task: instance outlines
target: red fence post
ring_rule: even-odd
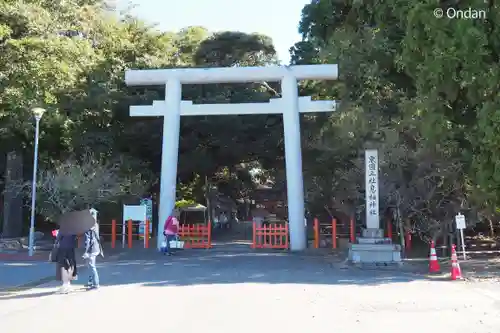
[[[200,241],[198,235],[198,226],[196,225],[192,225],[191,228],[191,237],[193,245],[192,247],[195,248],[197,248]]]
[[[389,217],[387,220],[387,238],[390,238],[392,240],[393,231],[392,230],[392,221]]]
[[[184,225],[179,225],[178,228],[178,235],[179,239],[184,240],[184,248],[186,248],[186,245],[187,243],[184,238]]]
[[[263,234],[262,243],[260,240],[258,241],[260,244],[261,242],[264,247],[267,246],[268,242],[268,238],[270,225],[264,225],[260,228],[262,228]]]
[[[410,231],[407,231],[405,234],[405,250],[407,251],[411,251],[412,245],[412,236]]]
[[[332,221],[332,248],[335,249],[337,248],[337,223],[335,218],[333,218]]]
[[[147,220],[145,221],[144,238],[144,245],[146,249],[149,248],[149,220]]]
[[[317,218],[314,218],[313,231],[314,229],[314,248],[319,248],[320,238],[319,226],[319,222]]]
[[[132,220],[128,220],[128,248],[132,248],[133,235],[132,224]]]
[[[184,228],[184,234],[186,238],[186,241],[185,246],[187,243],[187,247],[190,248],[192,247],[192,242],[191,229],[191,225],[185,225]]]
[[[208,248],[211,248],[212,234],[211,222],[209,219],[207,228],[208,230]]]
[[[253,221],[252,226],[253,233],[252,248],[255,249],[256,247],[256,232],[257,230],[255,221]]]
[[[351,217],[350,220],[350,242],[353,243],[355,242],[355,224],[354,217]]]

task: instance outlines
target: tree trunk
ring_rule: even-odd
[[[490,237],[495,238],[495,232],[493,223],[492,219],[488,217],[487,219],[489,224],[490,232]]]
[[[397,227],[398,227],[400,239],[400,243],[402,248],[403,258],[407,258],[408,256],[406,245],[405,234],[406,234],[403,221],[400,214],[400,209],[398,208],[400,207],[396,208],[396,214],[392,214],[395,215]]]
[[[205,197],[209,223],[211,223],[211,221],[213,221],[212,211],[212,207],[210,197],[210,185],[208,180],[208,176],[205,176]]]
[[[9,152],[7,156],[5,175],[5,189],[8,189],[4,192],[3,213],[3,227],[2,233],[4,237],[9,238],[22,236],[23,230],[22,218],[23,208],[23,200],[22,195],[16,192],[8,190],[13,187],[13,185],[23,180],[23,167],[22,156],[17,154],[14,152]]]

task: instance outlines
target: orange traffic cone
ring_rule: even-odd
[[[454,243],[452,246],[451,261],[452,261],[451,272],[451,280],[453,280],[462,279],[461,270],[458,262],[456,250],[456,246]]]
[[[430,255],[429,268],[429,273],[436,273],[440,272],[440,265],[438,261],[436,252],[435,245],[434,241],[431,241]]]

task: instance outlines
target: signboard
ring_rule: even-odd
[[[464,234],[463,230],[466,229],[466,225],[465,216],[460,213],[459,213],[455,216],[456,228],[459,230],[461,239],[461,245],[462,249],[463,259],[466,260],[466,251],[465,247]]]
[[[123,208],[122,237],[122,247],[125,247],[125,237],[128,232],[127,228],[127,224],[126,226],[128,220],[137,221],[144,223],[146,219],[146,206],[142,205],[124,205]]]
[[[465,216],[460,213],[455,216],[456,228],[460,230],[462,229],[466,229],[466,227]]]
[[[151,198],[144,198],[140,200],[140,205],[146,207],[146,218],[149,222],[149,234],[151,238],[152,230],[153,210],[153,203]],[[144,224],[139,225],[139,233],[140,237],[144,237]]]
[[[379,205],[378,160],[378,151],[371,149],[369,150],[365,150],[365,192],[366,214],[366,227],[368,228],[379,229],[380,224],[379,215]]]
[[[133,220],[134,221],[145,221],[146,219],[146,207],[141,205],[124,205],[123,208],[123,221]]]

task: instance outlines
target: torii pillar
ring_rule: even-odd
[[[306,232],[304,224],[304,196],[302,168],[300,125],[300,112],[326,112],[335,111],[335,101],[311,101],[310,97],[298,97],[298,80],[336,80],[338,76],[338,65],[301,65],[293,66],[243,67],[134,70],[127,70],[125,74],[126,85],[137,86],[166,85],[165,101],[154,101],[152,106],[131,106],[130,112],[131,116],[164,116],[161,173],[159,219],[157,243],[158,250],[161,246],[163,225],[175,205],[180,123],[180,115],[187,115],[283,114],[287,187],[288,216],[290,235],[290,250],[295,251],[303,250],[307,247]],[[216,104],[195,105],[188,101],[181,101],[182,84],[234,83],[239,82],[258,82],[260,81],[281,81],[282,97],[266,103]]]

